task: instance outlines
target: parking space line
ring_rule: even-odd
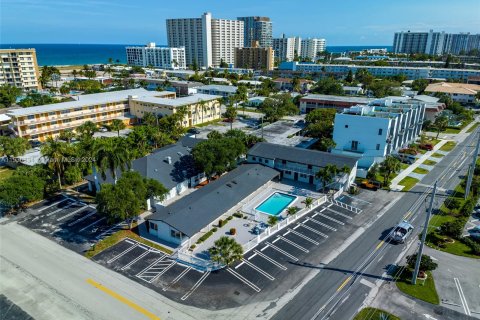
[[[352,219],[352,217],[345,214],[339,212],[330,208],[328,208],[326,209],[332,212],[334,212],[334,213],[349,219]]]
[[[72,216],[80,211],[84,210],[85,208],[84,206],[68,214],[57,219],[57,221],[61,221],[71,216]]]
[[[298,225],[311,231],[317,234],[326,238],[328,238],[328,235],[325,234],[315,229],[310,227],[303,223],[298,223]]]
[[[320,245],[318,244],[320,243],[302,234],[301,233],[289,228],[288,230],[292,233],[312,243],[316,245]]]
[[[174,279],[165,287],[164,286],[163,291],[167,291],[172,285],[176,283],[191,270],[192,270],[192,267],[188,267],[183,271]]]
[[[285,238],[282,236],[276,236],[280,239],[301,250],[302,251],[306,252],[307,254],[309,251],[309,250],[301,246],[290,240]]]
[[[236,266],[233,268],[237,269],[245,263],[243,262],[240,263]]]
[[[261,289],[239,274],[232,269],[231,268],[227,268],[227,271],[237,278],[238,279],[243,282],[251,288],[257,292],[260,292],[261,290]]]
[[[60,208],[49,213],[48,212],[46,216],[49,217],[55,214],[56,213],[69,208],[75,204],[77,203],[77,201],[73,201],[73,202],[69,204],[62,208]]]
[[[272,281],[276,279],[275,278],[265,271],[254,264],[246,260],[242,259],[243,263],[244,261],[246,265],[247,265],[259,272],[259,273],[263,275],[267,278]]]
[[[97,224],[102,221],[106,219],[106,217],[102,217],[104,218],[99,219],[83,228],[78,231],[81,232],[96,224]]]
[[[120,222],[107,230],[103,232],[96,237],[97,240],[101,238],[104,234],[106,234],[112,230],[116,228],[121,224],[125,222],[123,221]]]
[[[337,229],[319,221],[315,219],[308,217],[306,217],[306,220],[311,221],[315,223],[324,227],[333,231],[337,231]]]
[[[327,215],[320,212],[318,212],[311,217],[315,217],[317,215],[321,216],[325,218],[341,225],[345,225],[344,223]]]
[[[66,225],[69,227],[70,227],[82,221],[95,214],[96,213],[96,209],[95,208],[92,212],[72,222]]]
[[[113,262],[124,255],[137,247],[139,246],[136,244],[135,244],[131,246],[119,254],[107,261],[107,263],[111,263]]]
[[[126,242],[131,244],[135,244],[135,242],[134,242],[127,238],[128,239],[123,240]]]
[[[121,270],[125,270],[126,269],[141,259],[149,253],[151,251],[147,251],[143,253],[133,260],[131,261],[127,264],[121,268]]]
[[[272,244],[267,242],[271,248],[277,251],[294,260],[294,261],[298,261],[299,259],[285,251]]]
[[[250,260],[258,254],[255,253],[253,254],[247,258],[249,259],[247,260]]]
[[[468,304],[459,280],[458,278],[454,278],[454,281],[457,288],[457,290],[459,293],[462,305],[463,308],[466,315],[471,316],[471,312],[470,312]]]
[[[268,248],[268,245],[267,245],[263,247],[260,251],[263,251]]]
[[[173,261],[159,273],[156,275],[149,281],[147,282],[151,283],[156,280],[164,274],[177,263],[177,261]]]
[[[52,207],[53,206],[57,205],[65,201],[70,200],[69,198],[65,198],[52,204],[48,206],[42,208],[36,211],[41,212]]]
[[[141,277],[141,275],[155,265],[163,259],[163,257],[160,257],[144,269],[141,271],[135,276],[140,277]]]
[[[269,262],[273,264],[279,268],[285,271],[288,268],[282,265],[278,262],[266,255],[260,252],[255,249],[254,248],[254,252],[259,256],[263,258]]]
[[[195,284],[181,299],[183,301],[187,299],[201,284],[207,278],[210,273],[210,271],[207,272],[202,275],[202,276]]]

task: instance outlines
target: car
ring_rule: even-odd
[[[433,150],[433,145],[431,144],[425,143],[427,144],[420,144],[419,147],[421,149],[429,151]]]
[[[360,185],[362,188],[369,189],[376,191],[380,188],[382,187],[382,186],[381,182],[374,180],[363,180]]]
[[[412,164],[416,161],[416,157],[414,155],[403,153],[399,153],[394,155],[394,157],[395,157],[402,162],[408,164]]]
[[[188,130],[188,133],[195,134],[199,134],[200,132],[200,130],[196,128],[192,128]]]
[[[109,130],[107,128],[103,127],[99,128],[99,131],[102,132],[106,132]]]
[[[475,228],[469,230],[469,235],[471,238],[478,239],[480,240],[480,226],[478,226],[474,227]]]
[[[404,220],[398,224],[392,231],[389,236],[390,241],[394,242],[395,243],[404,243],[409,235],[410,235],[414,228],[408,221]]]

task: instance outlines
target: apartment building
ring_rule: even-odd
[[[251,47],[235,48],[235,68],[239,68],[259,70],[273,70],[274,66],[274,50],[270,47],[259,47],[258,41],[254,41]]]
[[[217,85],[213,84],[211,85],[207,85],[201,86],[197,88],[197,92],[202,94],[213,95],[222,96],[220,97],[226,98],[232,96],[236,94],[238,89],[236,86],[224,85]]]
[[[295,37],[290,37],[288,38],[283,34],[281,38],[273,38],[273,49],[275,54],[275,58],[276,58],[280,61],[293,61],[295,57],[295,54],[300,55],[301,51],[301,38]]]
[[[219,66],[222,60],[228,64],[234,64],[234,48],[244,46],[244,21],[221,19],[213,19],[211,13],[206,12],[199,18],[171,19],[166,19],[168,46],[174,48],[185,47],[185,57],[187,66],[196,63],[201,67]]]
[[[301,39],[301,47],[299,55],[303,58],[307,58],[311,60],[312,61],[316,61],[316,59],[318,55],[318,53],[324,52],[326,49],[326,40],[324,39],[313,38],[309,38],[307,39]]]
[[[0,68],[0,85],[7,84],[20,88],[25,91],[36,90],[40,89],[39,76],[40,76],[37,61],[36,50],[32,48],[27,49],[0,49],[0,57],[1,61]]]
[[[132,65],[145,67],[150,66],[155,68],[170,69],[175,70],[182,69],[186,69],[185,48],[183,47],[178,48],[162,47],[156,47],[155,43],[152,42],[143,47],[126,47],[127,64]]]
[[[189,96],[173,99],[167,97],[149,96],[145,96],[137,97],[133,96],[129,97],[130,114],[133,116],[141,119],[147,113],[152,113],[160,118],[164,116],[172,115],[182,110],[186,112],[181,124],[185,127],[190,127],[221,118],[220,104],[219,100],[223,97],[217,95],[199,94],[195,94]]]
[[[426,87],[425,92],[434,94],[437,93],[442,93],[448,95],[453,101],[458,102],[464,104],[473,104],[476,100],[476,95],[480,90],[480,85],[474,84],[457,83],[443,82],[438,83],[431,83]]]
[[[338,113],[335,117],[333,139],[337,146],[331,151],[334,153],[355,156],[359,158],[358,163],[359,171],[363,170],[359,175],[365,176],[371,165],[382,161],[388,155],[393,153],[406,146],[417,138],[420,133],[425,115],[425,103],[405,97],[389,97],[375,100],[366,105],[359,105],[344,109],[343,113]]]
[[[364,97],[356,97],[340,96],[330,95],[314,94],[310,94],[300,98],[300,109],[301,113],[308,113],[315,109],[328,108],[334,108],[338,111],[342,111],[343,109],[348,108],[352,106],[366,104],[370,103],[372,99]]]
[[[127,90],[101,93],[77,96],[77,100],[53,104],[11,110],[6,114],[12,119],[11,128],[17,136],[33,140],[45,141],[49,137],[55,137],[65,130],[74,130],[79,126],[87,121],[93,122],[99,125],[108,125],[114,119],[120,119],[127,123],[131,122],[129,98],[134,97],[152,97],[175,98],[175,92],[161,92],[149,91],[142,89]]]
[[[248,47],[252,46],[253,41],[258,41],[258,46],[262,48],[267,48],[273,46],[272,23],[269,17],[249,16],[251,17],[239,17],[236,19],[244,22],[244,47]]]

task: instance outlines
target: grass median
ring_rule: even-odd
[[[434,281],[433,276],[431,272],[426,272],[427,278],[425,281],[421,280],[417,280],[417,283],[414,285],[411,284],[412,270],[405,268],[402,272],[399,277],[396,281],[397,288],[404,293],[408,295],[418,299],[435,305],[439,305],[440,300],[438,294],[436,290]]]
[[[435,161],[429,160],[425,160],[423,163],[424,165],[433,166],[437,164],[437,162]]]
[[[422,168],[418,167],[414,169],[413,172],[419,174],[426,174],[430,171],[429,170]]]
[[[384,310],[370,307],[366,307],[361,310],[353,319],[354,320],[400,320],[400,318]]]
[[[403,178],[398,184],[405,187],[401,190],[407,192],[408,191],[415,186],[418,181],[419,183],[419,180],[415,178],[407,176],[408,177]]]
[[[469,133],[473,132],[478,126],[480,123],[478,122],[477,122],[469,128],[466,132]]]
[[[430,156],[437,158],[441,158],[445,156],[444,155],[440,153],[435,153]]]
[[[448,152],[454,149],[456,145],[456,142],[452,141],[449,141],[446,143],[441,147],[440,148],[441,151],[445,151]]]

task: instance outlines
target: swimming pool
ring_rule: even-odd
[[[275,216],[279,215],[282,211],[296,199],[296,197],[282,193],[277,192],[271,195],[271,196],[258,206],[255,209],[264,213]]]

